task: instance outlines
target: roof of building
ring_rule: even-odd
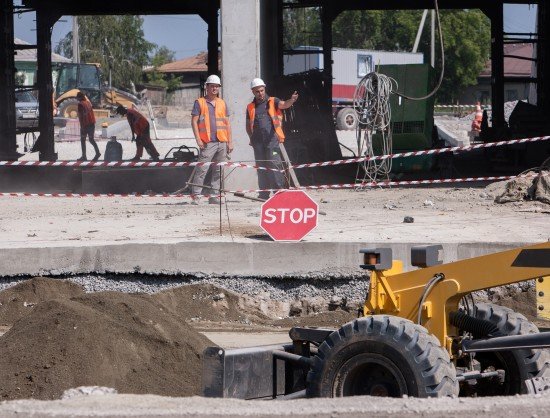
[[[206,73],[208,71],[207,64],[208,55],[207,52],[201,52],[194,56],[171,62],[163,65],[157,68],[157,71],[163,73],[179,73],[198,72],[202,72]],[[221,64],[221,60],[218,58],[219,64]]]
[[[529,60],[526,60],[504,57],[504,76],[508,77],[521,76],[530,76],[533,62]],[[533,44],[516,43],[518,44],[504,44],[504,54],[518,56],[528,58],[533,58]],[[490,59],[480,74],[480,77],[491,77],[491,63]]]
[[[37,62],[37,49],[23,49],[21,50],[16,50],[14,60],[17,62]],[[56,53],[52,53],[52,62],[71,62],[71,60]],[[20,39],[16,38],[15,37],[14,42],[17,45],[30,45],[29,43]]]

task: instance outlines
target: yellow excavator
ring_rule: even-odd
[[[99,64],[77,63],[62,63],[57,66],[54,71],[55,97],[55,103],[58,109],[58,116],[69,118],[77,118],[78,102],[75,95],[81,90],[88,97],[92,104],[95,111],[103,109],[103,112],[108,116],[109,110],[114,111],[119,104],[128,107],[139,104],[139,100],[136,96],[124,91],[108,86],[103,86],[101,69]]]
[[[454,262],[442,264],[442,245],[415,247],[411,249],[411,265],[419,269],[403,272],[403,261],[393,259],[391,248],[361,249],[364,261],[361,267],[370,271],[370,287],[360,317],[336,329],[293,328],[288,332],[293,343],[227,350],[220,347],[209,347],[203,352],[203,396],[249,399],[273,398],[290,399],[305,397],[336,397],[362,395],[393,397],[498,396],[545,392],[550,386],[550,332],[542,332],[523,315],[505,307],[473,301],[472,292],[535,279],[537,290],[537,307],[540,312],[548,312],[550,292],[550,242]]]

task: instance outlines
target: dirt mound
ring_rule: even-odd
[[[56,299],[40,303],[26,316],[22,318],[1,338],[0,351],[0,400],[23,398],[50,399],[59,398],[64,390],[74,387],[95,385],[115,388],[119,393],[154,394],[169,396],[188,396],[198,394],[200,389],[201,363],[200,355],[205,347],[212,344],[208,339],[194,330],[150,295],[134,295],[112,292],[102,292],[69,299]]]
[[[243,297],[233,292],[208,284],[196,284],[192,285],[186,285],[156,293],[153,297],[161,303],[168,309],[176,315],[180,316],[183,320],[192,321],[196,320],[207,321],[260,322],[264,322],[267,316],[263,314],[260,307],[253,303],[252,298]]]
[[[41,277],[37,277],[20,283],[1,292],[0,293],[0,325],[11,325],[24,316],[30,313],[33,307],[40,302],[53,299],[66,299],[83,295],[84,291],[82,287],[69,281],[56,279],[50,279]]]
[[[340,309],[335,311],[325,312],[303,316],[285,318],[277,321],[273,321],[273,326],[279,326],[283,328],[298,327],[311,327],[332,328],[337,329],[342,325],[353,320],[358,317],[357,312],[350,312]]]

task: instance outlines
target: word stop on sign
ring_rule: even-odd
[[[271,237],[274,241],[299,241],[304,238],[307,234],[317,226],[318,212],[318,205],[305,192],[298,190],[287,190],[279,192],[262,204],[261,219],[260,225]]]
[[[280,222],[282,224],[289,222],[294,224],[305,223],[313,219],[317,216],[317,211],[313,208],[306,208],[302,209],[298,208],[290,209],[292,208],[270,208],[265,211],[263,221],[267,224],[272,224],[276,222]]]

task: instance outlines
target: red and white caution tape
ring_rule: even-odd
[[[476,108],[477,104],[470,104],[442,105],[436,105],[438,104],[434,105],[434,108]],[[490,105],[481,105],[482,109],[491,109],[492,106]]]
[[[479,144],[459,147],[455,147],[432,149],[410,152],[399,153],[368,157],[362,157],[339,160],[324,162],[301,164],[290,166],[294,169],[316,167],[323,167],[344,164],[350,164],[369,161],[390,159],[437,154],[452,152],[464,152],[478,149],[495,147],[507,145],[520,144],[542,141],[550,139],[550,136],[541,136],[539,137],[535,137]]]
[[[193,198],[193,196],[189,194],[185,194],[177,193],[179,194],[161,193],[124,193],[120,194],[110,193],[44,193],[10,192],[0,192],[0,196],[11,197],[48,197],[71,198],[95,197],[102,198],[106,197],[113,198],[127,198],[135,197],[139,198],[154,197],[164,198],[168,197],[185,198]],[[205,198],[216,197],[221,197],[217,194],[210,195],[200,195]]]
[[[12,167],[21,166],[63,167],[157,167],[208,166],[217,166],[234,167],[247,168],[259,170],[276,171],[281,171],[276,169],[246,164],[238,162],[190,162],[174,161],[170,162],[154,161],[67,161],[0,161],[0,166],[8,166]]]
[[[55,167],[59,166],[82,167],[156,167],[205,166],[205,165],[247,168],[258,170],[275,171],[285,172],[282,170],[237,162],[189,162],[173,161],[169,162],[157,161],[113,161],[109,162],[103,161],[0,161],[0,166],[40,166]],[[324,167],[345,164],[351,164],[369,161],[411,157],[446,153],[451,152],[465,152],[483,148],[488,148],[508,145],[521,144],[547,140],[550,139],[550,136],[535,137],[494,142],[458,147],[443,148],[391,154],[369,157],[362,157],[330,161],[292,165],[291,168],[295,169],[317,167]]]
[[[359,183],[349,183],[326,185],[305,186],[300,188],[300,190],[319,190],[342,189],[372,188],[377,187],[445,184],[475,182],[498,181],[508,180],[516,178],[526,178],[539,176],[539,173],[528,173],[517,176],[494,176],[474,177],[420,180],[396,181],[367,182]],[[78,198],[87,197],[114,197],[118,198],[135,197],[141,198],[146,197],[169,198],[192,198],[193,196],[186,194],[154,193],[149,194],[143,193],[114,194],[110,193],[21,193],[0,192],[0,196],[15,197],[74,197]],[[246,190],[237,190],[227,191],[228,194],[241,193],[276,192],[281,189],[252,189]],[[213,194],[204,197],[215,197],[220,195]]]

